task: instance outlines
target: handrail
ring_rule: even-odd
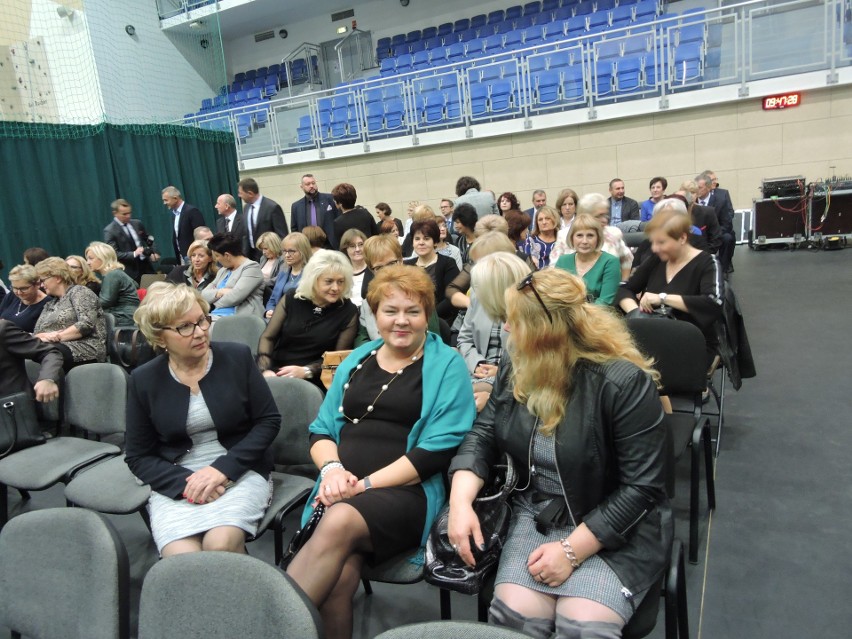
[[[339,68],[341,72],[342,80],[347,81],[356,74],[355,68],[344,75],[343,47],[350,38],[354,38],[357,49],[357,54],[359,71],[363,71],[361,41],[365,37],[369,37],[369,33],[354,27],[349,34],[334,45],[334,49],[337,55]]]

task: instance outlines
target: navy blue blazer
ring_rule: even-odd
[[[334,221],[340,214],[331,195],[324,193],[317,193],[315,204],[317,213],[317,226],[323,229],[327,237],[326,249],[337,246],[339,240],[336,236],[334,228]],[[300,232],[306,226],[311,225],[310,214],[310,206],[306,195],[291,204],[291,230]]]
[[[234,482],[251,469],[267,478],[273,466],[271,445],[280,428],[280,416],[268,386],[261,374],[247,346],[233,343],[215,343],[210,345],[214,356],[211,370],[199,381],[200,388],[216,427],[219,441],[228,452],[210,464]],[[186,431],[190,394],[189,388],[175,380],[169,371],[167,354],[163,354],[133,371],[131,375],[127,407],[126,461],[132,473],[155,491],[174,499],[181,498],[186,486],[186,479],[194,472],[176,462],[191,449],[192,442]]]
[[[117,220],[113,219],[103,230],[104,242],[112,246],[116,253],[118,261],[125,266],[125,272],[138,283],[143,274],[155,272],[149,258],[142,260],[135,256],[136,245],[128,234]],[[148,248],[148,240],[149,236],[142,222],[132,218],[128,223],[132,226],[144,248]],[[154,253],[158,253],[157,247],[152,247]]]
[[[180,260],[182,257],[187,255],[188,249],[194,240],[194,230],[198,227],[206,225],[203,215],[199,209],[191,204],[184,202],[181,212],[177,236],[172,230],[172,243],[175,250],[175,256]],[[173,230],[173,220],[169,221]],[[168,212],[173,215],[171,211]]]

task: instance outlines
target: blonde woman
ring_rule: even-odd
[[[208,246],[207,240],[196,240],[188,247],[188,266],[178,265],[167,275],[166,280],[178,284],[185,284],[199,290],[206,288],[215,278],[218,268],[214,259],[212,251]]]
[[[597,304],[609,305],[613,303],[621,281],[620,267],[618,258],[603,250],[604,240],[604,230],[598,219],[586,214],[578,214],[572,224],[569,241],[571,248],[571,253],[559,257],[555,264],[556,268],[561,268],[583,279],[586,286],[588,299]]]
[[[0,319],[8,320],[26,332],[31,333],[48,299],[47,295],[39,289],[39,278],[35,268],[27,264],[22,264],[11,269],[9,276],[11,293],[7,293],[0,303]]]
[[[134,326],[133,314],[139,305],[136,282],[124,272],[124,265],[118,262],[115,250],[108,244],[98,241],[90,243],[85,252],[86,261],[91,270],[100,275],[102,279],[99,297],[103,310],[112,314],[115,319],[116,326]]]
[[[527,238],[524,244],[524,253],[532,258],[537,269],[542,269],[551,265],[551,253],[556,242],[560,221],[559,215],[554,207],[542,206],[536,214],[535,224],[532,234]]]
[[[549,269],[531,274],[505,292],[510,346],[497,374],[491,398],[460,447],[450,467],[452,478],[448,534],[464,562],[475,564],[470,543],[483,544],[482,531],[471,504],[503,452],[512,456],[521,476],[512,501],[512,524],[500,558],[489,621],[519,630],[533,637],[591,637],[615,639],[645,596],[659,596],[651,589],[665,569],[673,534],[670,509],[665,491],[666,459],[663,414],[651,362],[640,354],[620,319],[604,308],[586,303],[586,289],[580,279],[560,269]]]
[[[101,283],[89,267],[87,261],[83,256],[75,255],[70,255],[65,258],[71,272],[72,278],[76,284],[85,286],[91,290],[97,295],[100,295]]]
[[[265,319],[271,318],[275,308],[279,301],[288,291],[297,288],[305,266],[313,253],[311,245],[307,237],[299,232],[291,232],[282,241],[282,250],[284,257],[285,267],[280,270],[274,286],[265,307]]]
[[[259,263],[264,279],[264,283],[270,290],[275,282],[283,262],[282,255],[282,240],[278,235],[270,231],[262,234],[258,239],[255,246],[261,251],[261,257]]]

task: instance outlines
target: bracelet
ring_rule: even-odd
[[[365,492],[373,488],[371,481],[370,476],[366,476],[363,478],[364,490]]]
[[[334,469],[338,469],[345,470],[343,464],[339,461],[334,460],[325,462],[322,467],[320,473],[320,479],[323,480],[327,473]]]
[[[572,568],[576,569],[580,567],[577,557],[573,548],[567,537],[560,541],[563,550]]]

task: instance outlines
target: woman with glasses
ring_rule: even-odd
[[[89,267],[87,261],[83,256],[75,255],[70,255],[65,258],[71,272],[72,278],[76,284],[85,286],[91,290],[97,295],[100,295],[101,283]]]
[[[131,373],[127,411],[126,461],[133,475],[153,489],[148,504],[153,538],[162,557],[189,552],[212,550],[245,553],[245,539],[254,535],[272,494],[269,476],[273,464],[270,447],[280,427],[280,416],[268,387],[258,371],[248,346],[232,343],[210,343],[209,305],[195,288],[159,281],[153,284],[133,317],[148,340],[161,355]]]
[[[59,257],[50,257],[38,263],[35,269],[44,290],[51,297],[45,305],[34,327],[35,336],[43,341],[54,343],[63,354],[65,370],[86,363],[106,361],[106,332],[103,311],[98,297],[86,287],[75,284],[67,263]]]
[[[274,310],[281,298],[289,291],[295,289],[298,285],[302,275],[304,267],[313,254],[310,242],[306,236],[299,232],[294,232],[287,235],[282,242],[282,253],[284,257],[285,267],[280,270],[270,296],[265,307],[265,315],[267,319],[271,318]]]
[[[512,521],[500,559],[489,620],[536,637],[588,637],[616,639],[644,596],[660,596],[653,588],[665,570],[672,537],[671,513],[665,491],[666,465],[665,426],[651,361],[641,355],[621,321],[606,308],[586,303],[586,290],[581,279],[558,268],[532,273],[505,293],[509,354],[501,361],[491,398],[460,447],[450,467],[452,478],[448,534],[463,560],[473,566],[476,558],[470,543],[483,544],[482,531],[471,504],[503,452],[512,456],[520,476],[512,502]]]
[[[9,272],[10,287],[13,295],[6,295],[0,302],[0,319],[6,319],[28,333],[32,333],[36,323],[44,307],[48,300],[48,296],[39,289],[39,278],[34,267],[25,264],[16,266]]]
[[[341,238],[340,243],[340,251],[346,255],[352,265],[353,275],[353,286],[351,300],[357,307],[361,306],[362,299],[361,291],[367,267],[364,257],[364,244],[367,238],[365,234],[358,229],[353,228],[346,231]]]
[[[351,349],[357,332],[358,322],[358,309],[350,300],[352,285],[352,268],[348,260],[339,251],[322,249],[312,256],[296,289],[288,292],[278,303],[266,329],[260,338],[257,361],[264,376],[281,376],[307,379],[324,391],[326,390],[320,378],[323,356],[326,351]]]

